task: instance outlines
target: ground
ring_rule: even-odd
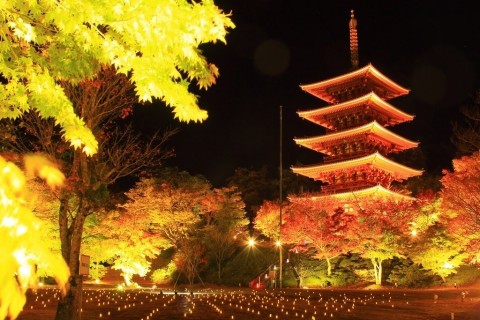
[[[177,288],[177,295],[172,288],[147,288],[131,289],[120,291],[114,288],[86,285],[83,297],[82,319],[148,320],[159,319],[196,319],[200,320],[233,319],[346,319],[384,320],[389,319],[411,320],[415,319],[430,320],[437,319],[480,320],[480,287],[416,290],[395,288],[368,289],[271,289],[258,291],[245,288],[197,288],[190,290]],[[55,287],[44,287],[29,293],[26,305],[18,320],[49,320],[54,318],[59,292]],[[462,302],[462,291],[465,295]]]

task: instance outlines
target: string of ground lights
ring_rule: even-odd
[[[430,306],[438,300],[430,299],[421,299],[416,291],[406,292],[399,290],[384,291],[352,290],[341,291],[333,290],[268,290],[258,291],[245,289],[233,291],[217,290],[202,290],[195,292],[186,291],[180,292],[156,289],[121,290],[115,289],[85,289],[83,297],[82,319],[118,319],[127,320],[131,319],[144,320],[169,319],[308,319],[363,319],[373,309],[377,314],[392,315],[406,309],[414,309],[418,311],[408,319],[421,319],[423,314],[422,303]],[[19,319],[24,320],[34,319],[41,320],[40,314],[47,315],[46,308],[54,314],[60,294],[58,289],[50,288],[43,288],[30,293],[28,301]],[[457,307],[453,310],[451,304],[437,303],[434,308],[438,315],[449,316],[461,310]],[[458,294],[458,291],[451,293],[444,292],[439,301],[448,294]]]

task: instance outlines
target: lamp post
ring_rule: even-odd
[[[279,207],[279,231],[277,244],[279,249],[279,288],[282,288],[283,272],[283,250],[281,240],[282,213],[283,187],[282,183],[283,177],[283,170],[282,151],[283,147],[282,126],[283,108],[284,107],[280,106],[279,125],[280,125],[279,132],[280,132],[279,136],[279,202],[280,200]]]

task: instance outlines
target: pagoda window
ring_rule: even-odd
[[[346,154],[350,154],[353,153],[353,148],[351,143],[344,143],[345,147],[345,152]]]
[[[357,171],[354,171],[352,175],[352,179],[353,181],[357,181],[358,179],[358,175]]]
[[[361,118],[359,114],[357,113],[355,113],[354,118],[354,123],[355,125],[359,125],[361,122]]]
[[[337,154],[337,147],[336,146],[332,146],[331,151],[332,149],[332,154],[335,155]]]

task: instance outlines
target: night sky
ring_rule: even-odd
[[[216,4],[226,12],[231,12],[236,27],[227,34],[227,45],[220,43],[200,47],[210,62],[215,63],[221,72],[216,84],[207,91],[198,91],[200,106],[208,111],[209,117],[204,123],[187,125],[176,122],[168,109],[160,106],[142,106],[135,112],[142,128],[180,127],[182,131],[170,140],[176,151],[176,157],[167,163],[195,174],[202,174],[216,186],[223,186],[236,167],[257,168],[266,164],[274,175],[279,169],[279,108],[283,105],[283,167],[288,168],[294,164],[310,164],[322,162],[321,155],[296,145],[292,138],[323,134],[323,129],[298,117],[296,112],[328,105],[300,89],[299,85],[321,81],[350,71],[349,30],[350,9],[354,9],[358,24],[360,67],[370,63],[395,82],[411,90],[409,95],[388,101],[398,108],[415,116],[414,121],[389,128],[409,139],[419,142],[427,160],[425,169],[429,172],[439,172],[450,165],[455,150],[450,142],[452,120],[458,117],[458,108],[468,102],[480,85],[480,1],[474,1],[384,1],[262,0],[216,0]]]

